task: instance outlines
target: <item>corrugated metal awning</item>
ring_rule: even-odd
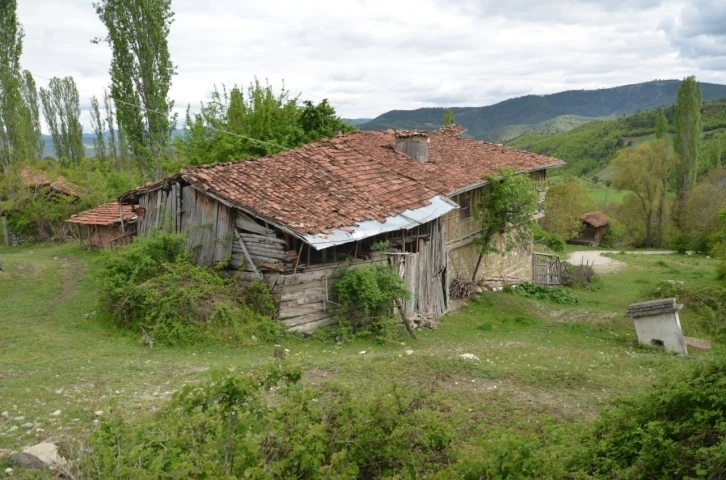
[[[384,233],[411,228],[434,220],[459,207],[456,203],[446,197],[437,195],[429,200],[431,205],[412,210],[407,210],[399,214],[387,217],[383,223],[373,220],[364,221],[354,226],[332,229],[332,233],[306,234],[303,239],[316,249],[320,250],[334,246],[357,241]]]

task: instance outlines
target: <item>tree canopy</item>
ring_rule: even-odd
[[[160,177],[162,160],[167,157],[171,133],[176,123],[176,117],[170,114],[174,103],[167,97],[176,70],[169,54],[168,39],[174,15],[171,9],[171,0],[103,0],[93,4],[97,14],[108,30],[105,40],[111,47],[112,59],[110,68],[111,84],[111,95],[116,106],[119,126],[123,130],[134,158],[142,171],[148,174],[153,172]]]
[[[644,243],[646,247],[652,247],[655,241],[654,230],[655,221],[663,187],[662,179],[666,168],[665,160],[667,157],[665,140],[656,140],[632,147],[621,151],[613,162],[616,172],[613,182],[615,188],[632,192],[638,199],[637,203],[641,210],[645,221],[645,236]]]
[[[542,227],[549,233],[559,235],[567,241],[578,236],[582,227],[582,218],[584,214],[597,209],[597,205],[590,197],[587,190],[576,177],[568,176],[564,181],[549,188],[547,192],[545,207],[545,214]]]
[[[245,91],[235,85],[230,91],[223,85],[221,90],[215,87],[210,101],[201,105],[200,112],[194,115],[188,107],[185,124],[185,135],[177,138],[176,145],[185,163],[197,165],[237,160],[273,154],[323,138],[333,137],[337,132],[348,132],[355,129],[341,120],[326,99],[316,105],[311,101],[300,102],[298,97],[292,97],[284,85],[277,94],[269,84],[262,85],[256,78]]]

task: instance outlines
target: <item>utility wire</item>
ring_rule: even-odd
[[[280,145],[250,137],[215,127],[207,125],[206,128],[226,134],[251,141],[276,147],[285,150],[290,150],[290,148]],[[121,100],[111,99],[116,103],[120,103],[148,112],[154,113],[166,117],[168,114],[151,109],[146,108]],[[95,97],[95,93],[85,90],[77,88],[78,91],[86,93]],[[49,81],[52,79],[36,74],[32,74],[35,76],[45,80]]]

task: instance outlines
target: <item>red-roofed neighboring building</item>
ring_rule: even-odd
[[[247,270],[252,276],[267,278],[280,299],[280,318],[293,330],[307,331],[336,322],[328,298],[331,283],[340,271],[339,266],[352,258],[360,264],[392,263],[398,267],[414,297],[402,306],[406,316],[438,316],[449,310],[449,280],[456,275],[471,278],[478,256],[474,241],[480,231],[473,215],[487,188],[486,175],[496,175],[500,167],[512,168],[544,183],[547,169],[564,165],[561,160],[462,137],[463,128],[453,125],[432,132],[400,131],[355,132],[316,142],[269,157],[185,169],[170,178],[144,185],[119,197],[121,204],[137,205],[146,214],[138,219],[138,235],[146,235],[170,221],[172,230],[188,233],[195,264],[212,266],[229,260],[231,266]],[[531,276],[531,243],[504,256],[491,255],[482,260],[478,278],[493,274]]]
[[[582,229],[580,235],[577,239],[571,241],[571,243],[584,244],[595,246],[597,246],[601,244],[608,230],[609,221],[606,215],[598,211],[594,211],[583,214],[582,221]]]
[[[138,218],[135,205],[123,205],[116,202],[111,202],[89,210],[81,212],[72,216],[65,222],[75,226],[81,245],[91,248],[108,248],[130,243],[132,236],[136,234],[136,222]]]

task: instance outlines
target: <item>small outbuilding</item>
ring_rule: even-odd
[[[573,243],[597,246],[601,244],[604,237],[608,230],[609,221],[606,215],[599,211],[593,211],[583,215],[582,220],[582,229],[579,237],[571,242]]]
[[[107,248],[130,243],[132,236],[136,234],[136,221],[141,213],[135,205],[123,205],[118,202],[111,202],[87,211],[81,212],[69,218],[66,222],[77,226],[77,235],[82,246],[90,248]]]

